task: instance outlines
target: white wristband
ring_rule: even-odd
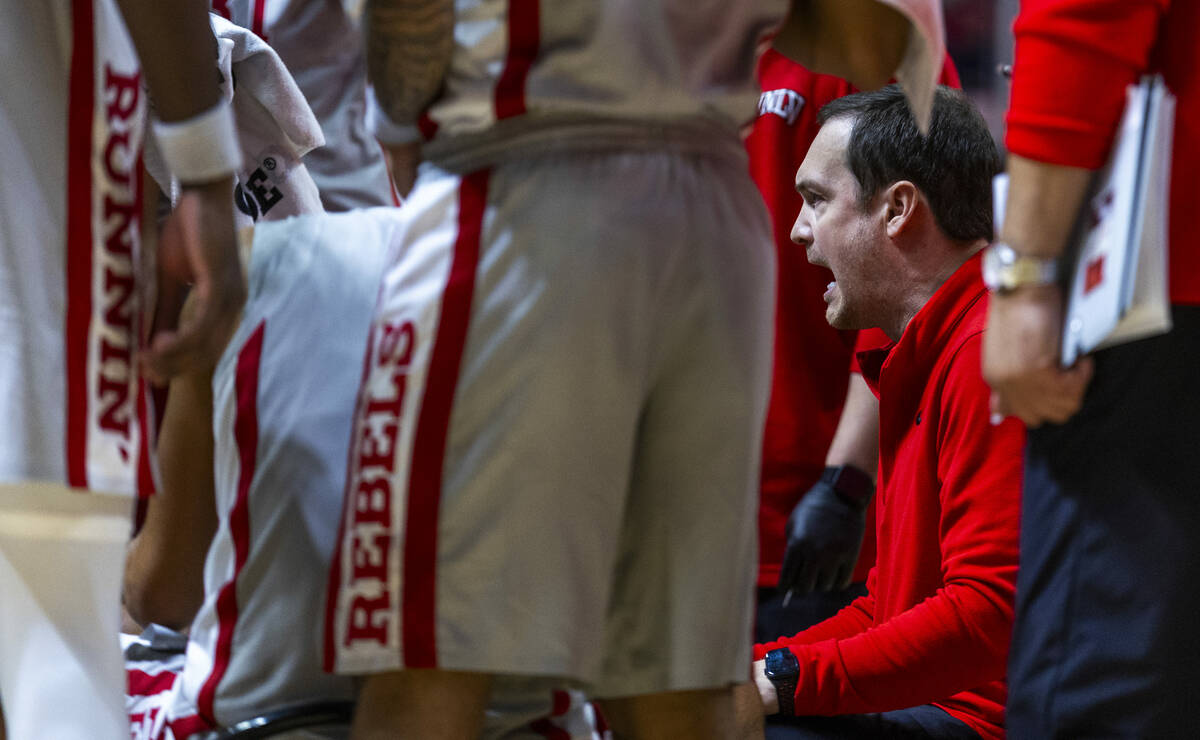
[[[418,127],[414,125],[404,126],[390,123],[377,127],[375,135],[378,141],[385,146],[397,146],[415,143],[422,141],[423,137]]]
[[[386,146],[396,146],[419,142],[423,137],[417,126],[412,124],[401,124],[391,120],[376,98],[373,87],[368,87],[367,97],[368,101],[366,116],[366,124],[368,129],[380,143]]]
[[[155,120],[153,127],[159,150],[171,174],[183,184],[206,182],[236,173],[241,168],[242,160],[232,110],[227,100],[222,99],[219,103],[202,113],[184,121],[168,123]]]

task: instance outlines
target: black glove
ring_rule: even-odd
[[[848,466],[827,467],[819,480],[801,499],[792,512],[786,529],[788,540],[778,587],[795,595],[803,595],[815,591],[827,591],[844,588],[849,584],[861,547],[865,525],[865,513],[874,491],[874,482],[868,474],[857,468]]]

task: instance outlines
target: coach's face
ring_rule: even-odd
[[[885,237],[884,226],[871,204],[860,208],[858,183],[847,165],[846,152],[853,124],[852,118],[838,118],[828,122],[820,129],[796,175],[796,188],[805,201],[791,232],[792,241],[805,248],[808,262],[827,267],[833,272],[835,282],[830,283],[824,295],[827,322],[838,329],[858,329],[881,325],[882,295],[887,278],[876,248]]]

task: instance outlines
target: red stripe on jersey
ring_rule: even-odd
[[[354,505],[353,480],[355,472],[354,463],[357,447],[358,415],[355,423],[352,427],[350,444],[347,452],[346,481],[344,491],[344,502],[328,578],[324,631],[324,671],[331,673],[336,671],[336,652],[335,623],[340,586],[342,582],[342,562],[343,543],[346,536],[347,513]],[[359,389],[357,394],[355,408],[361,412],[367,387],[375,341],[375,325],[368,334]],[[383,285],[381,279],[377,297],[377,306]]]
[[[206,721],[201,717],[197,715],[188,715],[174,720],[170,720],[166,723],[174,738],[187,738],[193,734],[213,729],[214,725]]]
[[[495,103],[496,119],[502,119],[526,113],[526,83],[529,71],[538,52],[540,43],[540,17],[539,0],[508,0],[508,50],[504,68],[495,90]]]
[[[590,702],[594,715],[596,729],[602,737],[609,729],[607,721],[598,703],[596,702]]]
[[[529,727],[531,731],[548,740],[571,740],[571,734],[562,728],[555,725],[547,718],[543,717],[536,720],[530,723]]]
[[[473,296],[490,172],[482,170],[464,176],[459,191],[458,233],[449,275],[442,299],[441,316],[431,357],[427,383],[416,429],[406,510],[403,583],[403,654],[405,666],[415,668],[437,667],[435,633],[435,582],[438,519],[446,438],[467,332]]]
[[[234,629],[238,615],[238,609],[236,589],[238,577],[248,557],[250,530],[248,496],[256,468],[258,434],[257,403],[260,364],[265,326],[265,321],[259,324],[238,354],[235,376],[236,405],[234,424],[234,435],[239,454],[239,474],[236,500],[229,514],[229,527],[234,549],[234,570],[230,578],[222,587],[218,595],[216,606],[219,628],[212,671],[201,688],[197,700],[197,708],[200,715],[215,726],[214,701],[217,686],[228,668]]]
[[[152,465],[153,446],[151,442],[152,426],[150,422],[151,409],[154,403],[148,401],[149,397],[149,390],[144,380],[139,377],[136,386],[137,400],[136,404],[139,433],[139,441],[137,475],[137,490],[139,498],[148,498],[156,494],[156,488]]]
[[[552,695],[553,701],[551,716],[558,717],[566,715],[570,708],[571,702],[570,694],[564,690],[559,689],[553,691]]]
[[[425,112],[418,118],[417,125],[418,129],[425,140],[432,140],[436,134],[439,125]]]
[[[139,498],[148,498],[156,494],[156,482],[153,465],[154,443],[158,427],[152,422],[157,418],[156,408],[150,394],[150,386],[140,376],[135,384],[136,400],[136,417],[139,433],[138,460],[136,470],[136,488]],[[135,171],[135,200],[139,214],[144,212],[144,157],[139,154]],[[141,350],[144,334],[143,311],[139,308],[135,313],[134,320],[135,330],[130,340]]]
[[[88,385],[89,340],[93,308],[92,159],[94,106],[95,102],[93,0],[72,0],[72,54],[70,67],[67,156],[67,178],[66,279],[67,297],[65,334],[66,398],[65,440],[68,484],[75,487],[87,488],[87,450],[89,406]]]
[[[550,717],[564,717],[571,708],[571,698],[568,692],[557,688],[552,694],[552,707],[549,717],[542,717],[530,723],[530,730],[549,740],[571,740],[571,734],[551,721]]]
[[[127,694],[131,696],[152,696],[171,688],[179,674],[174,671],[164,671],[152,674],[135,669],[126,670],[127,678]]]
[[[268,40],[264,30],[264,21],[266,0],[255,0],[254,7],[254,11],[252,23],[252,30],[254,34],[266,41]]]

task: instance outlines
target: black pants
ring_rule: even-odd
[[[755,643],[763,643],[773,641],[785,636],[789,637],[834,615],[843,607],[866,592],[865,583],[852,583],[846,589],[829,592],[815,592],[801,596],[794,596],[784,608],[783,601],[784,595],[776,589],[759,588],[755,627]]]
[[[1200,307],[1176,308],[1172,333],[1103,351],[1096,354],[1096,372],[1081,412],[1065,425],[1031,431],[1027,447],[1017,591],[1017,620],[1010,657],[1007,726],[1012,738],[1089,737],[1165,738],[1200,737]]]
[[[878,738],[901,740],[979,740],[979,735],[969,726],[934,705],[923,705],[907,709],[878,713],[821,717],[768,718],[766,740],[808,740]]]

